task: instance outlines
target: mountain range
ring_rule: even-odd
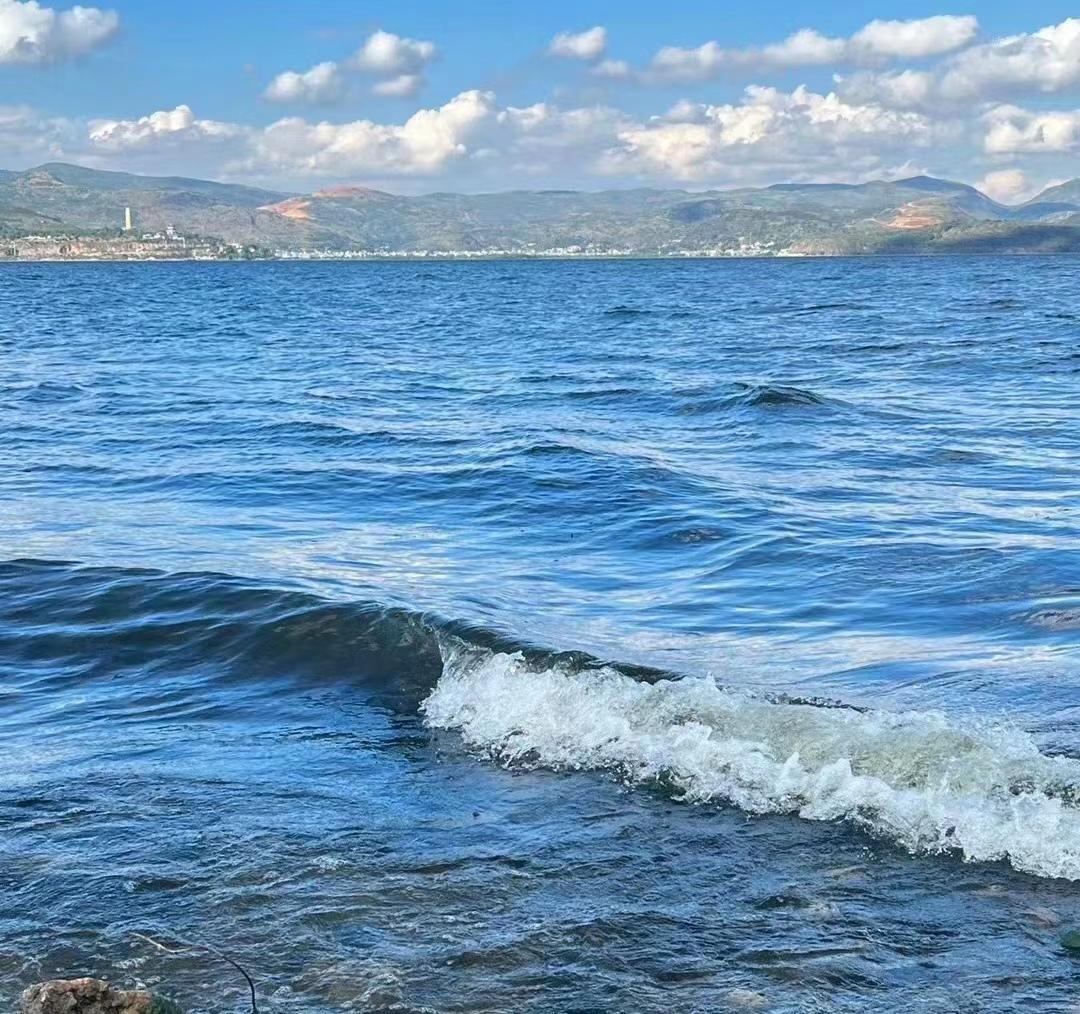
[[[273,250],[421,252],[610,252],[645,255],[698,253],[839,255],[844,254],[964,252],[1080,252],[1080,179],[1054,186],[1022,205],[1001,205],[971,186],[924,176],[859,184],[779,184],[763,188],[697,192],[643,188],[589,192],[556,190],[402,196],[362,187],[337,187],[303,195],[180,177],[150,177],[51,163],[20,172],[0,170],[0,235],[9,238],[35,234],[78,236],[117,236],[129,206],[138,232],[158,232],[171,225],[180,233]]]

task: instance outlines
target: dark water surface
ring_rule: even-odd
[[[6,265],[0,278],[0,1007],[32,980],[81,973],[164,985],[192,1011],[244,1010],[244,982],[227,964],[202,955],[161,953],[134,934],[199,941],[225,950],[254,974],[264,1011],[1048,1011],[1080,1010],[1080,964],[1058,942],[1080,916],[1080,263],[1069,257],[920,260],[415,264]]]

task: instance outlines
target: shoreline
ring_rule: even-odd
[[[455,263],[510,261],[516,262],[615,261],[734,261],[877,260],[965,258],[987,258],[1078,257],[1080,251],[937,251],[933,252],[904,251],[893,253],[874,252],[870,253],[727,254],[688,253],[684,254],[533,254],[519,253],[472,255],[417,255],[412,254],[264,257],[239,258],[129,257],[38,257],[0,258],[0,266],[16,264],[61,264],[179,263],[202,264],[305,263]]]

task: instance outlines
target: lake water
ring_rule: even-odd
[[[1080,266],[1073,258],[786,260],[782,261],[6,265],[0,275],[0,1005],[40,978],[79,973],[162,985],[191,1011],[246,1010],[244,979],[213,955],[159,951],[135,934],[214,946],[252,973],[263,1011],[796,1012],[1077,1011],[1080,964],[1059,942],[1080,920]]]

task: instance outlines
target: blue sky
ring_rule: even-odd
[[[52,158],[144,172],[183,172],[303,190],[338,182],[364,182],[402,191],[557,186],[671,185],[699,189],[802,179],[868,179],[924,171],[980,183],[1003,199],[1016,200],[1049,182],[1080,175],[1080,26],[1065,3],[794,5],[769,0],[738,6],[625,2],[471,3],[243,2],[112,0],[79,15],[63,0],[0,0],[0,167],[21,168]]]

